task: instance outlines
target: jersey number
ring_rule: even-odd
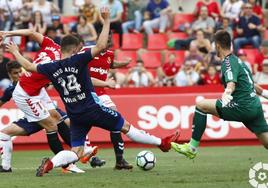
[[[81,91],[81,85],[77,82],[77,78],[72,74],[72,75],[67,76],[67,81],[68,79],[67,83],[63,78],[59,78],[58,81],[58,83],[61,84],[62,87],[64,91],[64,95],[70,95],[68,94],[72,91],[76,91],[77,93]]]

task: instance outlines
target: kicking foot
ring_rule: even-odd
[[[8,173],[12,172],[12,169],[11,168],[7,169],[4,169],[2,165],[0,165],[0,173]]]
[[[64,168],[62,168],[62,173],[84,173],[86,172],[80,169],[74,164],[70,164],[68,167]]]
[[[99,158],[95,156],[93,156],[90,161],[90,164],[92,168],[101,167],[105,165],[106,163],[106,161]]]
[[[98,150],[98,146],[93,146],[92,148],[92,152],[88,155],[81,158],[80,161],[80,162],[85,164],[88,163],[88,162],[91,158],[97,154]]]
[[[175,151],[184,155],[188,158],[190,159],[194,159],[195,158],[197,154],[197,150],[192,148],[189,143],[182,144],[178,144],[173,142],[172,141],[171,146]]]
[[[158,147],[164,152],[168,152],[171,148],[171,142],[179,143],[177,142],[179,142],[179,138],[180,134],[179,131],[177,131],[171,135],[166,137],[161,140],[161,145]]]
[[[43,158],[41,165],[38,167],[36,174],[37,177],[41,177],[46,173],[47,173],[51,170],[53,169],[53,164],[49,158]]]
[[[114,168],[116,170],[120,170],[124,169],[129,170],[133,168],[134,167],[130,164],[124,159],[120,160],[122,161],[117,162]]]

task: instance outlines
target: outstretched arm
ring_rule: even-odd
[[[103,7],[102,9],[101,7],[101,17],[102,17],[104,21],[103,22],[103,26],[102,31],[97,42],[96,46],[91,49],[92,58],[93,57],[94,57],[100,53],[100,52],[106,48],[109,34],[110,26],[110,13],[108,8],[107,7]]]
[[[111,65],[112,70],[113,69],[125,67],[133,60],[130,58],[126,59],[128,60],[122,61],[117,61],[115,59]]]
[[[13,54],[13,55],[18,62],[26,71],[33,72],[37,72],[37,65],[32,63],[25,58],[21,55],[17,46],[17,45],[12,42],[6,45],[6,51],[7,51],[12,54]]]
[[[268,90],[267,90],[263,88],[259,85],[258,84],[254,84],[255,89],[257,94],[267,99],[268,99]]]
[[[25,36],[32,37],[30,38],[40,44],[42,44],[44,37],[43,35],[37,32],[36,32],[32,29],[20,29],[22,30],[6,31],[0,31],[0,36],[3,40],[5,37],[20,36]]]
[[[98,87],[106,87],[110,88],[115,89],[116,84],[114,80],[112,79],[108,79],[107,81],[103,81],[96,78],[91,77],[91,78],[93,85],[93,86]]]

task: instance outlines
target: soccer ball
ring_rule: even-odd
[[[154,168],[156,162],[156,158],[152,152],[151,151],[147,151],[145,150],[138,153],[138,154],[136,158],[136,163],[139,168],[146,171],[150,170]]]

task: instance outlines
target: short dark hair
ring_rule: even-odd
[[[83,38],[81,37],[82,36],[76,33],[72,35],[75,36],[79,41],[79,42],[84,44],[85,42]]]
[[[57,32],[57,30],[56,29],[52,27],[48,27],[46,31],[46,35],[51,31]]]
[[[22,66],[16,61],[11,61],[6,64],[6,69],[8,73],[11,73],[13,69],[20,69]]]
[[[73,48],[77,47],[80,43],[79,39],[73,35],[66,35],[66,36],[62,38],[61,42],[60,46],[61,44],[61,51],[64,52],[68,52],[72,50],[73,50]]]
[[[214,36],[215,43],[220,45],[222,47],[220,48],[226,49],[230,49],[231,47],[231,37],[229,33],[226,31],[224,30],[220,30],[216,32]]]

